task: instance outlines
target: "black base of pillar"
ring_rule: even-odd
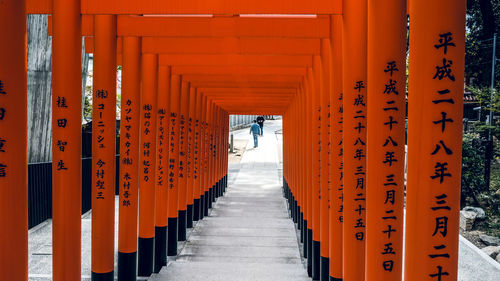
[[[329,262],[330,264],[329,258],[323,257],[323,255],[320,259],[320,281],[329,281]]]
[[[208,195],[209,193],[208,197],[209,201],[208,199],[208,207],[210,210],[213,206],[213,202],[215,201],[214,194],[214,186],[212,186],[209,190]]]
[[[210,202],[209,191],[205,191],[205,198],[204,202],[205,202],[203,213],[204,213],[204,216],[208,216],[208,212],[210,207],[211,207],[211,203],[208,202]]]
[[[303,254],[304,258],[307,258],[307,223],[308,225],[307,220],[304,220],[302,224],[301,236],[300,238],[302,244],[303,242]]]
[[[92,272],[91,275],[91,280],[94,281],[113,281],[114,279],[114,271],[110,271],[112,272],[102,273],[98,273]]]
[[[343,279],[342,278],[338,278],[332,277],[330,276],[329,280],[332,281],[343,281]]]
[[[200,220],[200,199],[194,199],[193,212],[193,221],[197,221]]]
[[[126,253],[118,252],[118,281],[136,281],[137,279],[137,252],[130,253]]]
[[[143,238],[139,237],[138,240],[138,276],[144,276],[146,277],[151,275],[153,271],[153,258],[155,238]]]
[[[301,212],[300,207],[297,207],[298,217],[297,227],[300,231],[303,227],[303,214]]]
[[[178,233],[178,218],[168,218],[167,239],[167,255],[170,256],[176,256],[177,254]]]
[[[205,206],[205,200],[206,202],[205,196],[203,193],[200,197],[200,210],[199,217],[200,215],[200,220],[204,218]]]
[[[187,214],[186,223],[187,228],[192,228],[193,226],[193,205],[187,205],[187,211],[186,216]]]
[[[308,276],[311,277],[312,277],[312,262],[313,258],[312,249],[313,245],[312,234],[312,229],[307,229],[307,266]]]
[[[158,273],[161,269],[162,267],[166,265],[167,259],[167,253],[166,255],[167,249],[167,227],[165,226],[163,227],[155,227],[155,238],[154,261],[154,267],[153,269],[154,273]]]
[[[186,241],[186,230],[187,226],[186,221],[186,215],[187,211],[185,210],[179,210],[178,215],[178,241]]]
[[[314,241],[313,239],[312,246],[312,279],[315,280],[319,280],[320,278],[320,257],[321,259],[320,250],[321,249],[320,242],[318,241]]]
[[[219,197],[220,197],[220,181],[219,181],[215,184],[214,193],[214,197],[215,199]]]

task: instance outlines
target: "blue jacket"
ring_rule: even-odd
[[[250,132],[254,134],[260,134],[260,127],[257,123],[253,123],[250,128]]]

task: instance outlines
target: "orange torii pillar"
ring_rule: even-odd
[[[187,167],[187,126],[186,121],[189,109],[189,92],[190,84],[186,81],[182,79],[181,86],[180,108],[179,115],[179,130],[178,139],[179,145],[178,178],[179,193],[178,236],[178,241],[186,241],[187,216],[187,177],[186,173]]]
[[[451,0],[437,1],[410,1],[411,28],[410,41],[409,96],[407,207],[405,250],[405,281],[426,280],[457,280],[458,254],[460,191],[461,177],[462,125],[464,78],[465,22],[466,0],[456,1]]]
[[[81,50],[82,46],[81,27],[80,0],[53,0],[53,36],[52,97],[52,155],[53,231],[53,281],[73,281],[81,279],[81,152],[82,90]]]
[[[178,215],[179,199],[178,172],[179,150],[179,118],[181,83],[180,76],[176,74],[171,74],[170,95],[169,138],[168,142],[169,144],[168,179],[168,220],[167,243],[167,256],[177,256],[178,229]]]
[[[312,140],[311,147],[310,147],[312,155],[311,176],[312,215],[313,225],[312,229],[313,233],[312,242],[312,280],[319,280],[320,270],[320,252],[321,248],[320,237],[321,220],[320,216],[321,178],[321,166],[320,162],[321,146],[321,95],[323,91],[323,74],[321,60],[321,56],[317,55],[313,57],[313,73],[311,97],[312,107],[311,106],[312,114],[311,134]]]
[[[110,15],[95,15],[94,20],[94,32],[95,36],[94,49],[92,123],[92,231],[91,239],[92,251],[92,280],[114,280],[114,250],[115,190],[116,116],[116,16]]]
[[[331,74],[332,80],[330,99],[330,112],[331,116],[330,139],[331,144],[330,165],[331,188],[330,193],[329,236],[330,234],[330,281],[338,281],[342,280],[343,272],[343,191],[344,187],[343,182],[343,89],[342,84],[343,80],[342,63],[342,15],[333,15],[330,17],[331,23],[331,38],[332,46],[331,50],[332,68]]]
[[[153,271],[153,260],[155,233],[155,186],[156,178],[155,174],[156,168],[156,135],[158,80],[158,55],[154,54],[143,54],[141,68],[142,68],[141,77],[142,86],[141,91],[141,105],[140,126],[141,134],[140,138],[141,142],[139,162],[140,171],[139,192],[139,227],[138,250],[138,276],[150,276]]]
[[[0,3],[0,33],[6,41],[2,46],[0,54],[0,99],[0,224],[3,228],[0,232],[0,272],[2,279],[28,281],[28,165],[27,132],[27,85],[26,16],[25,12],[26,4],[24,0],[8,0]],[[73,104],[72,108],[77,108],[79,104]]]
[[[323,87],[320,93],[320,114],[321,112],[320,120],[321,124],[320,143],[321,147],[320,152],[320,161],[321,167],[320,174],[321,178],[320,189],[320,240],[321,244],[320,255],[320,274],[319,279],[322,281],[329,281],[329,215],[330,193],[331,184],[330,175],[330,158],[329,156],[331,148],[330,137],[330,114],[331,74],[331,48],[329,39],[322,39],[321,51],[322,67],[322,82]]]
[[[188,113],[186,118],[187,124],[187,147],[186,151],[187,155],[186,172],[185,174],[187,178],[187,202],[188,206],[187,211],[187,221],[186,223],[188,228],[193,228],[194,212],[194,178],[193,174],[194,168],[194,118],[196,102],[196,88],[190,86],[189,93],[189,106]]]
[[[391,281],[402,281],[402,266],[404,203],[404,186],[406,91],[406,0],[390,0],[384,1],[368,0],[368,28],[367,69],[368,93],[367,108],[367,169],[366,181],[368,188],[366,192],[367,225],[366,248],[366,281],[372,281],[384,280]]]
[[[360,281],[365,280],[365,264],[366,218],[366,138],[366,74],[367,6],[366,0],[343,0],[343,92],[344,96],[343,103],[343,119],[344,175],[344,214],[343,233],[344,249],[343,253],[344,279],[351,281]]]
[[[313,109],[314,81],[313,71],[312,68],[308,68],[307,77],[305,84],[305,105],[306,123],[305,128],[311,128],[311,134],[306,134],[305,147],[305,163],[304,167],[305,175],[304,173],[305,197],[307,204],[308,223],[307,236],[306,234],[307,240],[303,243],[307,243],[307,269],[309,277],[312,277],[312,263],[313,255],[312,251],[313,243],[313,212],[313,177],[314,171],[313,154],[315,154],[313,142],[314,128],[315,124],[313,118],[314,114]]]
[[[207,211],[206,215],[208,216],[208,209],[212,209],[213,197],[213,159],[212,155],[213,151],[213,141],[214,137],[213,128],[214,119],[215,105],[211,102],[209,102],[207,110],[207,149],[206,153],[207,153],[206,157],[207,161],[207,182],[206,191]]]
[[[169,66],[159,65],[158,70],[157,123],[156,150],[156,166],[155,187],[156,193],[155,200],[156,204],[155,213],[155,229],[154,272],[158,273],[167,262],[167,238],[168,216],[168,186],[167,172],[168,166],[168,147],[167,143],[168,139],[169,118],[168,117],[170,97],[170,80],[171,70]]]
[[[141,41],[140,37],[123,37],[122,75],[121,114],[120,130],[121,134],[120,149],[120,170],[119,203],[118,246],[118,281],[135,281],[137,274],[136,266],[137,262],[138,216],[138,206],[139,200],[138,187],[140,178],[139,169],[139,156],[140,146],[139,142],[140,130],[140,105]]]
[[[208,186],[209,182],[208,177],[208,138],[209,134],[208,129],[208,121],[209,107],[208,100],[206,96],[203,97],[202,106],[201,124],[202,128],[202,145],[203,147],[201,153],[202,160],[201,162],[203,179],[201,185],[201,194],[203,205],[203,210],[201,218],[208,215],[209,197],[208,196]]]
[[[302,134],[301,139],[301,158],[299,163],[297,163],[300,174],[300,195],[303,206],[303,216],[304,220],[302,237],[303,243],[303,254],[304,258],[308,258],[312,242],[309,241],[309,237],[312,237],[309,232],[312,224],[310,218],[310,203],[309,201],[310,197],[309,193],[308,175],[306,167],[308,167],[310,154],[307,150],[308,144],[309,134]],[[308,98],[308,93],[307,86],[308,80],[306,77],[303,81],[301,88],[301,100],[299,105],[298,116],[304,117],[299,119],[302,125],[300,127],[304,128],[309,125]]]
[[[201,186],[201,172],[200,163],[201,139],[200,126],[201,106],[202,96],[199,92],[195,91],[195,107],[193,115],[193,121],[194,125],[193,128],[194,136],[193,159],[193,183],[194,201],[193,220],[196,221],[200,220],[202,217],[202,213]]]

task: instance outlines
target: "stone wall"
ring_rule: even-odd
[[[28,155],[30,163],[45,162],[51,161],[51,143],[52,139],[51,132],[51,113],[52,81],[52,41],[48,34],[48,15],[28,15],[27,20],[27,48],[28,52],[27,56],[28,84]],[[88,55],[82,55],[82,90],[84,93],[87,72],[88,60]]]

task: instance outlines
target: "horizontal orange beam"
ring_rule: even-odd
[[[265,66],[288,67],[305,67],[312,66],[312,56],[308,55],[253,55],[247,54],[243,55],[233,54],[214,54],[210,55],[202,54],[175,54],[171,55],[160,55],[159,61],[160,65],[184,66],[207,65],[235,66],[239,65],[252,66]]]
[[[237,88],[278,88],[298,88],[301,84],[297,82],[272,82],[262,81],[258,82],[254,81],[241,82],[229,81],[197,81],[193,80],[195,81],[190,81],[192,87],[202,87],[207,88],[211,87],[216,88],[224,87]]]
[[[171,0],[167,1],[163,0],[82,0],[81,6],[82,14],[150,14],[154,15],[159,14],[260,14],[342,14],[342,0],[290,0],[286,1],[278,0],[240,0],[236,1],[226,0]],[[52,0],[27,0],[27,12],[30,14],[52,14]]]
[[[232,14],[230,15],[239,14],[341,14],[342,0],[288,0],[286,1],[280,0],[196,0],[109,0],[105,1],[101,0],[82,0],[82,14]]]
[[[145,37],[143,40],[142,49],[143,53],[174,53],[178,54],[187,53],[212,54],[266,54],[270,55],[274,54],[279,55],[312,55],[320,53],[320,39],[314,39],[278,38],[236,38],[232,37],[220,38],[179,38],[157,37]]]
[[[181,38],[159,37],[145,37],[142,41],[142,53],[169,54],[248,54],[279,55],[315,55],[320,53],[320,39],[277,38],[237,38],[233,37],[217,38],[199,38],[191,37]],[[94,37],[85,37],[85,49],[86,53],[94,53]],[[117,38],[117,52],[120,54],[122,50],[121,37]]]
[[[295,38],[326,38],[330,37],[330,22],[329,17],[324,16],[307,18],[273,17],[197,17],[190,16],[178,17],[154,16],[140,16],[120,15],[117,19],[117,36],[160,37],[276,37],[280,38],[284,37]],[[94,36],[94,21],[92,15],[82,15],[82,36]],[[48,21],[49,35],[52,34],[52,16],[48,16]]]
[[[294,94],[298,92],[295,88],[291,88],[287,89],[287,88],[282,89],[266,88],[256,88],[258,89],[252,88],[198,88],[197,91],[202,93],[206,93],[206,94],[215,92],[221,94],[225,93],[234,94],[255,94],[253,93],[260,94],[260,93],[267,94]]]
[[[298,82],[302,81],[302,76],[297,76],[277,75],[273,76],[265,75],[255,75],[251,76],[243,75],[201,75],[189,74],[187,75],[183,75],[182,79],[189,81],[226,82],[230,81],[243,83],[262,82]]]
[[[302,76],[306,74],[306,68],[265,67],[245,66],[173,66],[172,69],[172,74],[177,74],[181,75],[188,74],[211,75],[222,75],[226,74],[235,75],[283,75]]]

